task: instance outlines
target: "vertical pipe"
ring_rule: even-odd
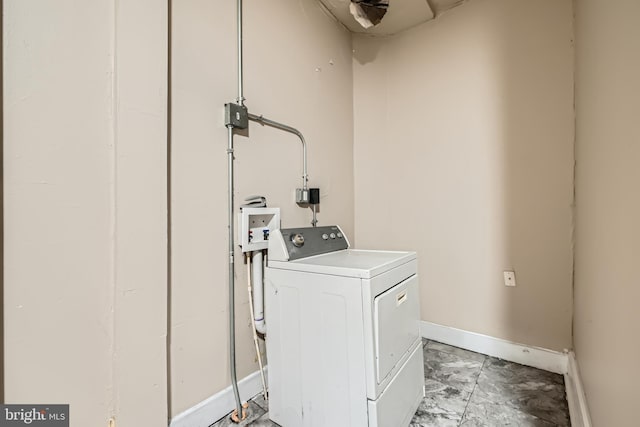
[[[254,318],[253,336],[255,348],[260,370],[261,377],[263,388],[263,395],[265,400],[268,400],[268,396],[263,364],[258,341],[257,330],[257,326]],[[252,279],[251,275],[252,265],[251,259],[252,259],[255,252],[251,252],[246,254],[248,270],[247,269],[248,287],[250,309],[253,314],[254,310],[254,307],[252,303],[252,299],[254,295],[252,287]],[[262,255],[262,251],[257,251],[260,252]],[[255,265],[254,270],[255,272]]]
[[[171,203],[172,199],[172,119],[172,59],[173,55],[172,48],[172,0],[167,0],[167,94],[166,117],[167,122],[166,173],[167,227],[167,267],[166,271],[167,277],[166,300],[166,346],[167,406],[168,420],[170,424],[173,411],[172,406],[173,402],[172,393],[172,276],[172,207]]]
[[[244,105],[243,86],[243,38],[242,23],[243,19],[242,14],[242,0],[237,0],[237,40],[238,44],[237,48],[238,64],[238,94],[237,103],[242,106]]]
[[[228,125],[228,147],[227,151],[228,157],[228,210],[229,270],[228,274],[229,286],[229,335],[230,339],[229,348],[229,353],[230,373],[236,405],[238,419],[242,420],[242,407],[238,390],[236,368],[235,345],[235,323],[234,272],[234,210],[234,178],[233,163],[234,159],[233,152],[233,138],[234,134],[232,126]]]
[[[233,143],[234,131],[232,125],[228,124],[228,147],[227,151],[228,157],[228,192],[229,262],[229,352],[230,375],[236,406],[236,420],[232,415],[231,420],[236,422],[243,421],[242,403],[240,399],[237,381],[235,349],[235,301],[234,294],[235,290],[234,245],[234,184],[233,161],[234,163]],[[237,30],[238,94],[237,103],[242,106],[244,105],[243,87],[242,20],[242,0],[237,0]]]
[[[317,206],[316,204],[312,204],[313,217],[311,223],[313,227],[316,227],[317,225],[318,220],[317,219]]]
[[[258,333],[265,334],[266,332],[266,326],[264,316],[264,302],[263,293],[264,289],[263,268],[263,253],[261,250],[252,252],[251,259],[252,257],[253,273],[253,315],[255,327]]]

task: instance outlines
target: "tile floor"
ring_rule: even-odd
[[[409,427],[454,426],[474,427],[521,426],[549,427],[554,426],[569,427],[570,423],[563,376],[513,363],[432,341],[423,340],[426,394]],[[249,403],[249,418],[238,426],[263,427],[278,427],[268,417],[268,406],[260,394]],[[224,427],[238,425],[231,422],[227,416],[210,427]]]

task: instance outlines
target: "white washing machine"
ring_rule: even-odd
[[[270,237],[267,267],[265,273],[265,315],[267,322],[267,337],[266,341],[269,387],[269,417],[283,427],[401,427],[409,424],[424,394],[423,354],[419,329],[419,296],[416,252],[374,251],[349,249],[347,238],[338,226],[276,230]]]

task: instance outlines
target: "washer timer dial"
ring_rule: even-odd
[[[304,244],[304,236],[301,234],[299,233],[292,235],[291,240],[292,242],[295,247],[302,247]]]

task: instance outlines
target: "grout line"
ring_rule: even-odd
[[[489,356],[485,355],[483,356],[485,356],[483,362],[483,363],[477,378],[476,378],[473,389],[469,396],[469,398],[465,406],[465,408],[463,412],[462,417],[458,426],[460,426],[464,420],[469,405],[473,395],[475,392],[478,384],[479,378],[483,371],[485,367],[485,365]]]
[[[472,391],[469,396],[469,398],[465,406],[465,408],[462,414],[462,416],[458,425],[459,426],[461,426],[464,420],[470,402],[474,392],[475,392],[477,385],[477,380],[475,385],[474,383],[474,387]]]
[[[477,390],[480,376],[484,371],[492,359],[501,360],[511,365],[517,365],[522,366],[553,375],[560,375],[553,372],[546,371],[542,369],[529,366],[481,353],[470,350],[462,349],[471,352],[482,355],[484,359],[483,360],[482,365],[466,404],[460,421],[457,426],[460,427],[462,424],[468,411],[468,407],[472,398]],[[532,416],[539,420],[550,423],[555,425],[553,420],[549,419],[547,415],[533,414],[519,407],[515,407],[509,404],[506,405],[509,407],[524,414]],[[449,354],[464,358],[464,356],[458,355],[445,349],[438,349],[430,348],[428,349],[441,354]],[[431,342],[439,342],[434,340],[428,340],[424,347],[427,351],[427,344]],[[567,388],[566,383],[563,377],[563,386],[566,391]],[[494,404],[500,403],[489,399],[488,401]],[[459,348],[457,347],[446,344],[444,345]]]

